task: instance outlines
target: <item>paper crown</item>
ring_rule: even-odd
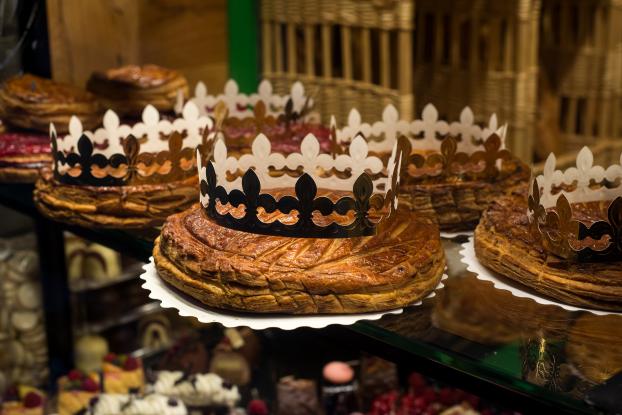
[[[93,131],[84,131],[79,119],[72,115],[69,125],[69,134],[58,138],[54,126],[50,126],[50,136],[54,163],[53,168],[55,177],[59,182],[72,185],[117,186],[140,184],[154,184],[174,181],[194,176],[196,172],[195,149],[205,143],[208,132],[214,124],[208,117],[200,115],[195,103],[187,103],[183,108],[181,116],[171,121],[161,118],[157,110],[151,105],[146,106],[142,114],[142,121],[131,126],[122,124],[114,111],[108,110],[103,117],[103,127]]]
[[[297,237],[336,238],[373,235],[382,221],[388,218],[397,207],[397,190],[402,163],[410,150],[408,140],[404,138],[395,141],[390,159],[386,165],[377,157],[368,155],[369,150],[365,138],[358,134],[352,141],[346,154],[337,155],[321,154],[319,142],[313,134],[308,134],[301,143],[300,152],[287,155],[271,151],[271,141],[263,134],[257,135],[252,144],[252,153],[236,157],[228,156],[227,147],[221,132],[215,132],[211,155],[197,154],[200,185],[200,201],[207,215],[221,226],[253,233]],[[280,222],[278,213],[288,214],[294,211],[298,214],[290,222]],[[200,160],[207,160],[204,167]]]
[[[359,132],[367,137],[370,151],[378,153],[385,153],[390,150],[398,137],[404,136],[409,138],[413,153],[409,159],[407,169],[410,176],[417,178],[452,175],[469,175],[481,178],[494,178],[499,172],[501,160],[508,159],[510,154],[505,148],[507,125],[498,126],[496,114],[491,115],[487,126],[481,127],[474,122],[474,115],[469,107],[465,107],[461,112],[459,121],[451,122],[440,120],[437,109],[431,104],[427,104],[423,109],[421,118],[410,121],[400,120],[398,112],[394,106],[388,105],[383,112],[382,119],[372,124],[361,122],[361,116],[356,109],[351,110],[348,119],[348,125],[336,132],[337,141],[342,144],[348,142]]]
[[[612,164],[606,168],[593,164],[593,153],[585,146],[577,155],[576,166],[563,170],[556,170],[556,157],[551,153],[545,163],[543,173],[532,180],[528,203],[528,217],[532,231],[539,237],[545,249],[563,258],[583,260],[622,260],[622,154],[619,164]]]
[[[194,95],[188,101],[194,103],[199,109],[201,115],[213,115],[219,102],[223,102],[227,106],[229,117],[242,118],[252,117],[254,114],[253,110],[258,101],[264,102],[266,115],[276,116],[286,114],[296,115],[313,106],[313,99],[305,95],[305,90],[302,82],[296,82],[291,85],[290,94],[282,95],[274,93],[272,84],[266,80],[262,80],[258,87],[257,92],[248,95],[239,92],[239,88],[235,80],[229,79],[225,85],[224,92],[217,95],[209,95],[204,82],[198,82],[195,88]],[[175,108],[176,112],[180,113],[184,104],[184,96],[179,91]]]

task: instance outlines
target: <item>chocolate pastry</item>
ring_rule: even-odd
[[[0,182],[8,182],[31,183],[37,180],[39,168],[51,164],[50,146],[49,137],[43,134],[37,134],[24,132],[0,133]]]
[[[475,250],[477,257],[481,263],[502,275],[517,281],[547,296],[575,306],[617,311],[622,309],[622,267],[620,262],[581,262],[563,259],[551,254],[542,247],[540,240],[530,231],[527,213],[527,198],[525,193],[514,193],[494,201],[489,209],[485,211],[480,222],[475,231]]]
[[[123,186],[102,186],[66,185],[58,182],[49,168],[44,168],[41,173],[41,178],[37,181],[34,196],[37,207],[44,215],[52,219],[76,224],[88,227],[119,228],[147,228],[161,225],[168,215],[181,211],[192,205],[197,198],[196,177],[160,184],[150,184]]]
[[[356,313],[387,310],[406,306],[424,297],[436,287],[444,271],[445,261],[437,227],[432,220],[401,208],[380,228],[376,236],[331,239],[266,236],[221,227],[208,218],[201,207],[197,206],[189,210],[169,217],[154,247],[153,254],[160,277],[171,285],[211,307],[258,313],[328,314],[337,313]],[[279,212],[273,219],[284,221],[293,220],[294,213],[284,214]]]
[[[28,74],[13,77],[6,81],[0,89],[0,116],[10,127],[34,130],[47,134],[51,123],[55,124],[56,130],[60,135],[67,132],[70,118],[73,114],[79,118],[85,128],[94,128],[100,123],[100,107],[94,95],[77,87]]]
[[[415,180],[408,175],[404,175],[400,188],[400,200],[418,212],[429,214],[437,214],[440,230],[452,232],[470,230],[476,226],[482,213],[490,203],[517,187],[526,189],[530,175],[530,171],[527,165],[513,157],[510,161],[504,161],[499,175],[494,181],[482,180],[463,180],[459,175],[448,178],[430,177]]]
[[[189,95],[187,80],[178,71],[161,67],[156,65],[149,64],[140,66],[134,65],[129,65],[100,72],[93,72],[87,84],[87,89],[95,94],[105,104],[107,108],[111,108],[120,115],[139,117],[145,106],[149,104],[164,112],[173,110],[177,97],[178,91],[182,91],[185,98]]]
[[[317,386],[313,380],[303,379],[296,379],[292,376],[287,376],[280,379],[277,386],[277,398],[278,404],[277,415],[310,415],[322,413],[318,399]]]
[[[620,351],[619,339],[622,335],[622,316],[616,315],[597,316],[587,312],[579,317],[570,331],[566,344],[566,352],[567,358],[581,374],[593,382],[601,383],[607,380],[622,370],[622,355]]]

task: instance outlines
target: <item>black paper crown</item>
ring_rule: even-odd
[[[53,169],[55,179],[63,184],[97,186],[119,186],[162,183],[176,181],[192,177],[196,174],[195,148],[205,145],[208,133],[212,126],[212,122],[207,116],[199,116],[197,107],[192,103],[187,103],[181,117],[172,121],[161,120],[158,112],[153,106],[147,106],[143,112],[143,121],[132,125],[120,125],[118,116],[110,109],[104,116],[103,127],[93,132],[83,131],[82,125],[77,117],[72,117],[69,126],[69,135],[58,138],[54,126],[50,126],[50,138],[54,162]]]
[[[236,158],[227,156],[227,149],[222,132],[216,132],[209,156],[197,154],[199,162],[200,200],[206,214],[219,225],[229,228],[253,233],[293,237],[338,238],[374,235],[381,222],[389,218],[396,209],[400,170],[410,152],[410,144],[404,136],[396,142],[391,157],[385,166],[378,157],[368,155],[367,142],[362,135],[355,138],[350,145],[348,154],[337,155],[319,154],[320,145],[316,137],[309,133],[302,142],[300,152],[286,155],[271,152],[271,143],[265,135],[259,133],[252,145],[252,153]],[[209,160],[203,167],[201,160]]]

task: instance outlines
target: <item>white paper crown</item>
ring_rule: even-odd
[[[54,124],[49,125],[55,175],[60,181],[68,184],[103,185],[122,185],[147,181],[148,176],[150,182],[174,180],[187,174],[188,169],[186,161],[190,160],[194,168],[195,149],[202,144],[213,124],[209,117],[200,115],[197,106],[189,101],[183,108],[181,116],[173,120],[161,119],[157,109],[149,104],[142,112],[142,121],[133,125],[121,124],[118,116],[112,109],[106,112],[103,119],[103,127],[93,131],[84,130],[81,121],[72,115],[69,125],[69,134],[62,137],[57,136]],[[140,165],[146,167],[148,171],[140,171]],[[124,174],[117,172],[118,167],[124,170]]]
[[[383,206],[389,206],[388,215],[397,208],[397,189],[402,159],[408,154],[408,142],[404,139],[395,142],[391,157],[386,165],[377,156],[370,156],[367,143],[363,135],[357,135],[350,144],[348,154],[334,156],[320,153],[320,143],[313,134],[309,134],[302,140],[300,152],[285,155],[271,151],[271,143],[264,134],[259,134],[252,143],[252,153],[238,157],[228,156],[227,147],[221,133],[216,133],[213,153],[206,167],[201,164],[201,155],[197,154],[200,188],[200,201],[209,216],[224,226],[251,232],[293,236],[338,237],[356,236],[373,234],[376,224],[369,221],[367,214],[370,208],[379,210]],[[267,223],[260,220],[257,214],[257,206],[269,212],[280,210],[286,213],[293,209],[299,211],[297,224]],[[311,213],[317,210],[326,216],[334,212],[342,216],[353,210],[355,221],[348,227],[334,222],[323,228],[313,222]],[[219,213],[215,207],[216,198],[220,204],[245,205],[245,217],[241,218]],[[336,202],[324,197],[316,197],[318,188],[347,194]],[[277,199],[269,193],[278,189],[290,189],[296,196],[287,196]]]
[[[392,105],[386,105],[382,115],[382,120],[372,123],[362,123],[360,113],[355,108],[350,111],[348,119],[348,125],[337,131],[337,139],[339,143],[347,143],[359,132],[369,139],[369,151],[382,153],[390,151],[396,139],[401,135],[409,137],[413,150],[440,150],[443,139],[446,135],[462,138],[457,143],[457,150],[469,154],[483,149],[483,144],[490,135],[497,133],[501,139],[501,149],[505,148],[505,138],[507,130],[507,124],[499,128],[496,115],[492,113],[487,126],[481,127],[474,123],[474,114],[469,107],[465,107],[460,114],[460,121],[450,122],[439,120],[438,110],[431,104],[427,104],[422,111],[421,119],[417,119],[410,121],[400,120],[397,109]]]
[[[545,163],[543,173],[533,179],[528,200],[528,218],[533,230],[539,234],[544,247],[559,256],[566,258],[590,259],[595,258],[620,260],[622,256],[622,193],[622,154],[618,164],[613,164],[605,168],[594,164],[593,154],[588,147],[584,147],[577,155],[576,166],[561,170],[556,170],[556,157],[551,153]],[[576,213],[595,201],[589,219],[583,220]]]
[[[194,103],[199,109],[201,115],[212,115],[217,103],[221,101],[225,103],[228,109],[229,117],[244,118],[253,116],[253,107],[259,101],[266,103],[267,115],[278,115],[284,112],[288,100],[291,98],[294,112],[300,112],[306,105],[312,108],[313,100],[305,95],[305,90],[302,82],[296,82],[292,84],[290,94],[286,95],[279,95],[274,93],[272,84],[266,80],[262,80],[258,87],[257,92],[249,95],[239,92],[239,88],[235,80],[229,79],[225,85],[224,92],[217,95],[209,95],[206,87],[203,82],[198,82],[195,88],[194,95],[188,100]],[[184,99],[182,94],[178,94],[175,109],[178,113],[183,106]]]

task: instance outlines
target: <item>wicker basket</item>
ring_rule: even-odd
[[[345,122],[350,109],[356,105],[364,119],[379,119],[386,104],[393,103],[403,115],[413,115],[413,97],[411,61],[414,4],[412,0],[322,0],[263,0],[261,7],[263,77],[272,81],[278,91],[286,87],[296,80],[302,80],[310,92],[317,91],[316,105],[325,118],[334,113],[340,122]]]
[[[539,0],[511,0],[504,1],[482,0],[417,0],[414,61],[415,75],[414,86],[416,93],[417,108],[433,101],[443,116],[456,118],[464,106],[469,104],[475,113],[482,114],[497,113],[501,121],[510,123],[508,146],[514,153],[525,161],[531,161],[533,149],[534,125],[536,110],[538,24],[540,8]]]
[[[542,13],[540,49],[541,77],[546,77],[541,82],[541,97],[549,102],[541,107],[542,117],[548,117],[554,124],[555,129],[541,134],[551,140],[548,151],[569,151],[593,144],[600,140],[622,136],[622,123],[620,119],[622,108],[622,2],[618,0],[542,0]]]

